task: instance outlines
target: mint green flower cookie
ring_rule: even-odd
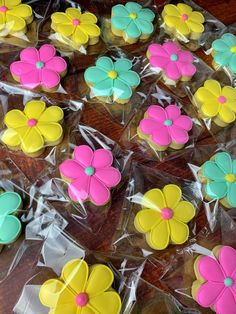
[[[86,83],[90,86],[92,95],[96,97],[104,99],[104,97],[110,100],[115,101],[121,103],[127,103],[131,97],[134,89],[140,84],[140,77],[136,72],[131,70],[132,66],[132,62],[125,58],[121,58],[114,62],[108,57],[100,57],[97,61],[95,66],[90,67],[85,71],[84,75]]]
[[[5,192],[1,194],[0,195],[0,245],[6,245],[11,243],[15,241],[18,237],[21,231],[21,223],[19,219],[15,216],[14,216],[21,206],[22,202],[21,198],[18,193],[12,192]]]
[[[214,155],[213,159],[208,161],[203,164],[202,169],[202,174],[207,183],[206,182],[205,188],[205,192],[207,196],[211,199],[216,199],[220,201],[224,206],[229,207],[236,207],[236,160],[232,160],[230,155],[225,152],[221,152]]]
[[[129,2],[124,5],[119,4],[114,6],[112,9],[111,24],[113,33],[118,36],[123,37],[126,42],[130,43],[134,43],[138,41],[138,39],[144,40],[148,38],[152,34],[154,30],[153,22],[155,15],[151,10],[147,8],[143,8],[139,3]]]

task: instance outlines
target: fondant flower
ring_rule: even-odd
[[[236,250],[229,246],[218,246],[213,250],[214,256],[202,256],[198,257],[195,264],[196,274],[198,280],[194,282],[193,287],[194,291],[196,287],[196,293],[193,293],[195,299],[202,307],[209,308],[213,308],[217,314],[231,314],[235,313],[236,307]]]
[[[175,28],[179,33],[185,36],[189,36],[192,32],[195,33],[200,33],[204,32],[204,26],[203,24],[205,20],[203,15],[199,12],[195,11],[194,12],[190,6],[183,3],[178,3],[177,5],[169,4],[165,5],[164,9],[162,13],[163,18],[166,25],[171,28]]]
[[[134,88],[140,84],[140,80],[139,75],[135,72],[131,70],[132,66],[132,62],[125,58],[121,58],[114,62],[108,57],[102,57],[97,60],[96,66],[89,67],[86,71],[84,75],[87,83],[92,86],[92,90],[95,96],[100,97],[113,97],[114,100],[121,99],[125,100],[130,98],[132,95],[132,88]]]
[[[5,192],[1,194],[0,195],[0,245],[6,245],[11,243],[15,241],[18,237],[21,231],[21,223],[19,219],[15,216],[17,212],[21,206],[22,202],[21,198],[18,193],[12,192]]]
[[[96,25],[97,19],[95,15],[89,12],[83,13],[83,15],[79,9],[72,8],[68,8],[65,12],[57,12],[53,13],[51,17],[52,21],[51,27],[57,32],[61,34],[66,37],[71,38],[76,44],[83,45],[88,43],[91,38],[100,37],[100,28]]]
[[[212,199],[221,199],[226,198],[229,205],[235,208],[236,204],[236,160],[232,160],[230,155],[226,152],[217,153],[214,157],[214,160],[210,160],[204,163],[202,169],[203,175],[208,181],[205,187],[205,191],[208,196]]]
[[[179,144],[186,144],[189,139],[188,131],[192,130],[192,122],[191,118],[185,115],[181,115],[180,109],[175,105],[168,105],[165,109],[159,105],[151,105],[145,114],[145,118],[140,121],[139,128],[141,131],[143,133],[150,136],[153,143],[158,145],[165,146],[169,145],[173,142]]]
[[[50,313],[59,314],[96,314],[100,313],[105,314],[119,314],[121,307],[121,300],[119,294],[111,288],[114,280],[114,275],[110,268],[101,264],[97,264],[89,267],[85,261],[79,259],[75,259],[70,261],[63,267],[61,277],[60,279],[51,279],[45,282],[41,287],[39,297],[42,304],[50,308]]]
[[[225,33],[221,38],[214,41],[213,41],[212,45],[213,51],[213,57],[215,62],[221,66],[225,66],[229,68],[233,73],[236,73],[236,36],[230,33]]]
[[[44,44],[39,50],[33,47],[26,48],[21,51],[20,56],[20,61],[13,62],[10,67],[11,73],[16,80],[20,81],[22,86],[31,89],[41,86],[46,89],[51,89],[55,88],[59,85],[60,81],[60,75],[64,74],[67,68],[67,65],[64,59],[56,55],[56,51],[53,45]]]
[[[137,213],[134,223],[135,226],[138,231],[146,235],[146,240],[149,246],[154,249],[159,250],[165,249],[171,241],[173,244],[181,244],[188,240],[189,233],[189,229],[186,223],[188,223],[195,215],[195,208],[190,202],[182,200],[182,194],[181,190],[177,185],[169,184],[164,187],[163,190],[157,189],[153,189],[144,194],[142,204],[143,209]]]
[[[0,31],[4,30],[2,29],[7,29],[10,33],[14,33],[22,31],[25,32],[26,30],[26,25],[32,22],[33,17],[32,14],[32,8],[28,5],[25,4],[21,4],[21,0],[0,0]]]
[[[23,111],[16,109],[9,111],[5,116],[4,122],[8,128],[4,133],[2,137],[2,141],[11,148],[21,148],[22,151],[27,154],[33,154],[41,151],[46,145],[55,145],[62,140],[63,130],[60,123],[63,119],[64,114],[61,108],[54,106],[46,108],[45,102],[33,100],[27,103]]]
[[[143,35],[150,35],[154,31],[153,22],[155,15],[150,9],[144,8],[139,4],[133,2],[129,2],[124,5],[120,4],[113,6],[112,9],[111,23],[114,28],[121,31],[124,31],[126,37],[131,38],[138,38]]]
[[[182,50],[177,43],[171,42],[167,42],[162,45],[160,44],[151,44],[148,48],[148,53],[150,61],[151,66],[162,69],[167,78],[174,80],[178,80],[184,77],[191,77],[196,73],[196,68],[193,64],[194,59],[192,53],[189,51]]]
[[[87,145],[81,145],[76,147],[73,154],[73,159],[65,160],[59,167],[61,175],[70,181],[68,189],[68,192],[71,199],[77,202],[85,201],[89,199],[96,205],[100,206],[106,204],[110,198],[110,188],[114,187],[119,184],[121,177],[119,170],[111,166],[113,162],[113,156],[111,152],[105,149],[98,149],[94,151]]]

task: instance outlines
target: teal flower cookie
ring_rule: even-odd
[[[119,4],[114,6],[112,9],[112,13],[111,20],[112,31],[115,35],[123,37],[126,42],[133,43],[140,39],[146,39],[153,33],[154,29],[153,22],[155,15],[151,10],[147,8],[143,8],[139,3],[129,2],[124,5]]]
[[[15,241],[18,237],[21,231],[21,223],[19,219],[15,216],[14,215],[18,210],[21,206],[22,202],[21,198],[18,193],[12,192],[5,192],[1,194],[0,195],[0,245],[6,245],[11,243]]]
[[[205,192],[208,197],[212,199],[218,199],[221,203],[227,207],[236,207],[236,160],[232,160],[230,155],[225,152],[221,152],[214,155],[213,159],[208,161],[203,164],[202,169],[203,178],[207,180],[205,187]]]
[[[131,70],[132,66],[132,62],[125,58],[121,58],[114,62],[108,57],[100,57],[97,61],[95,66],[90,67],[85,71],[84,76],[86,83],[91,87],[91,91],[94,96],[99,98],[100,97],[104,98],[105,97],[121,103],[125,103],[128,102],[132,95],[133,89],[137,87],[140,83],[140,77],[136,72]]]
[[[225,33],[221,38],[214,41],[213,41],[212,45],[213,51],[213,56],[215,63],[221,66],[225,66],[229,68],[229,69],[232,73],[236,73],[236,36],[230,33]]]

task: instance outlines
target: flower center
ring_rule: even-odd
[[[76,297],[76,304],[81,307],[82,307],[86,306],[89,300],[88,295],[87,293],[79,293]]]
[[[236,176],[234,174],[230,173],[225,176],[225,180],[230,183],[234,183],[236,180]]]
[[[136,19],[137,18],[137,14],[136,13],[132,13],[128,16],[132,19]]]
[[[8,8],[5,6],[1,6],[0,8],[0,12],[4,13],[8,11]]]
[[[181,18],[182,18],[183,21],[186,21],[188,19],[188,15],[186,14],[182,14]]]
[[[232,46],[230,50],[232,53],[236,53],[236,46],[233,46],[233,48]]]
[[[92,166],[85,168],[85,171],[86,175],[91,176],[95,173],[95,171],[94,167],[90,167]]]
[[[222,95],[218,97],[218,99],[219,103],[224,104],[227,100],[228,99],[224,96]]]
[[[73,19],[72,22],[73,25],[76,26],[80,25],[80,20],[76,19]]]
[[[29,119],[27,123],[29,127],[33,127],[37,124],[37,120],[35,119]]]
[[[38,69],[42,69],[44,66],[44,62],[40,61],[36,62],[36,68]]]
[[[233,282],[232,278],[228,277],[224,279],[224,283],[226,287],[231,287],[232,286],[234,282]]]
[[[113,70],[108,72],[108,77],[114,80],[115,79],[117,78],[118,74],[116,71]]]
[[[170,58],[172,62],[173,61],[177,61],[178,59],[178,58],[177,54],[171,54]]]
[[[173,216],[173,211],[169,208],[165,208],[161,210],[161,215],[164,220],[170,220]]]
[[[173,121],[169,119],[168,119],[164,121],[164,125],[167,126],[171,126],[173,123]]]

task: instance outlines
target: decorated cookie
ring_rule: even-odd
[[[127,103],[131,97],[134,89],[140,84],[140,79],[139,75],[135,72],[131,70],[132,66],[132,62],[125,58],[121,58],[114,62],[108,57],[100,57],[96,62],[95,66],[90,67],[86,70],[84,75],[86,83],[90,86],[92,94],[96,97],[102,100],[107,100],[115,101],[119,103]]]
[[[203,182],[204,196],[208,199],[212,200],[216,199],[220,201],[225,207],[230,208],[236,207],[236,160],[232,160],[231,156],[225,152],[221,152],[214,155],[210,160],[205,162],[202,166],[199,172],[199,179]]]
[[[118,185],[121,179],[121,175],[118,169],[112,167],[113,159],[113,155],[109,150],[103,149],[98,149],[94,151],[87,145],[80,145],[75,148],[72,159],[66,160],[59,166],[59,170],[63,179],[69,182],[68,189],[68,193],[71,199],[76,202],[81,202],[90,201],[99,207],[109,202],[111,196],[110,193],[110,189]]]
[[[213,40],[212,46],[212,50],[213,60],[214,58],[213,66],[218,70],[219,66],[223,66],[230,70],[233,74],[236,74],[236,36],[230,33],[225,33],[221,38],[214,41]]]
[[[140,123],[137,129],[137,132],[140,138],[144,139],[148,142],[151,147],[158,151],[163,151],[170,147],[174,149],[180,149],[188,142],[189,138],[188,132],[192,129],[192,122],[191,118],[186,115],[181,115],[181,112],[178,106],[173,104],[164,108],[160,105],[151,105],[145,113],[143,118]]]
[[[39,50],[33,47],[23,49],[20,54],[20,61],[13,62],[10,67],[11,73],[14,79],[22,85],[22,87],[30,89],[40,88],[46,91],[56,91],[59,85],[61,77],[65,75],[67,70],[67,66],[66,62],[62,57],[56,56],[56,49],[51,45],[45,44],[39,48]]]
[[[193,101],[197,106],[199,110],[200,115],[204,118],[212,119],[218,126],[223,127],[227,126],[235,121],[236,117],[235,112],[236,114],[236,90],[230,86],[226,86],[222,87],[218,81],[214,80],[206,80],[203,86],[198,89],[195,94]]]
[[[195,208],[190,202],[182,200],[182,193],[180,188],[176,185],[172,184],[168,184],[162,190],[155,188],[145,193],[142,200],[142,209],[136,215],[134,222],[135,228],[141,233],[145,234],[148,245],[155,250],[164,250],[170,243],[177,244],[182,244],[187,241],[189,234],[189,229],[187,224],[195,215]]]
[[[0,196],[0,249],[2,249],[3,245],[7,245],[16,241],[21,232],[21,224],[20,220],[16,217],[18,211],[21,207],[22,206],[22,202],[21,198],[18,193],[12,192],[3,192]]]
[[[155,15],[151,10],[147,8],[143,8],[139,3],[129,2],[124,5],[119,4],[112,7],[111,20],[111,25],[113,34],[117,36],[122,37],[127,42],[131,44],[136,42],[139,40],[146,40],[150,37],[154,30],[153,22]]]
[[[80,9],[73,8],[69,8],[64,12],[56,12],[51,15],[52,22],[51,27],[57,34],[57,38],[64,42],[71,43],[79,48],[80,46],[95,45],[99,40],[100,32],[100,28],[96,25],[97,19],[95,15],[89,12],[81,13]]]
[[[2,134],[2,141],[7,145],[9,149],[18,150],[22,150],[27,155],[34,157],[38,156],[42,154],[46,146],[54,146],[60,143],[63,138],[63,130],[61,124],[64,114],[61,108],[57,106],[51,106],[47,108],[45,102],[37,100],[31,100],[25,106],[24,111],[14,109],[8,112],[5,116],[4,121],[8,129]]]
[[[96,264],[89,267],[84,260],[76,259],[70,261],[63,267],[60,279],[49,279],[42,285],[39,294],[39,298],[42,304],[50,309],[50,313],[57,313],[76,314],[81,313],[96,314],[100,313],[103,314],[119,314],[121,309],[121,299],[118,293],[111,288],[114,280],[114,275],[110,268],[102,264]]]
[[[231,314],[235,313],[236,307],[236,250],[229,246],[223,246],[219,245],[214,248],[211,255],[207,256],[203,255],[198,256],[194,265],[194,269],[197,280],[192,284],[192,293],[193,297],[199,305],[205,308],[208,308],[214,311],[218,314]]]
[[[32,9],[29,5],[23,4],[21,4],[21,0],[1,0],[0,3],[0,36],[6,36],[10,34],[19,33],[26,33],[27,29],[27,24],[30,24],[33,20],[33,16]]]
[[[199,39],[204,31],[204,27],[203,23],[205,22],[204,16],[199,12],[195,11],[194,12],[190,6],[183,3],[178,3],[177,5],[169,4],[165,5],[163,10],[162,15],[164,22],[164,27],[167,32],[168,33],[172,34],[179,39],[182,40],[190,39],[195,40]]]
[[[194,59],[192,54],[190,51],[182,50],[178,44],[170,41],[163,44],[164,45],[158,44],[151,44],[148,48],[147,52],[147,56],[150,61],[150,65],[154,70],[158,71],[162,71],[163,78],[166,84],[175,84],[179,81],[189,81],[196,72],[196,68],[194,64],[193,65]]]

